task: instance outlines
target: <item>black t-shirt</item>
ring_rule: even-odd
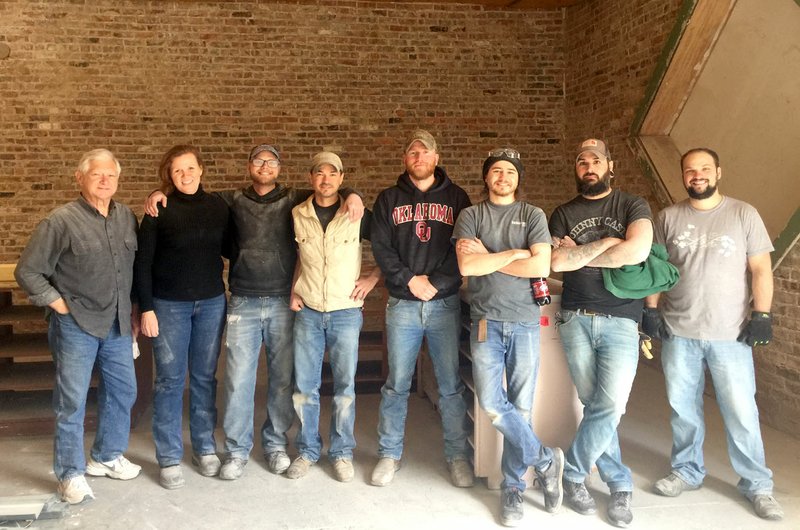
[[[328,226],[341,206],[341,200],[332,205],[326,207],[318,205],[315,199],[312,202],[317,216],[322,226],[323,233],[325,232]],[[360,240],[370,240],[370,233],[372,213],[367,209],[365,209],[361,222],[360,229]]]
[[[567,235],[579,245],[590,243],[608,237],[625,238],[628,225],[639,219],[652,219],[651,209],[644,199],[613,189],[608,196],[595,200],[587,199],[579,195],[569,202],[558,207],[552,214],[549,224],[551,235],[555,238],[562,238]],[[565,272],[563,278],[562,308],[570,310],[585,309],[639,321],[643,305],[643,300],[621,299],[609,292],[604,286],[601,268],[586,266],[575,271]]]

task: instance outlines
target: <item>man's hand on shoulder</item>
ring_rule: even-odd
[[[145,201],[144,206],[144,210],[147,215],[154,217],[158,217],[158,204],[161,203],[162,207],[166,208],[167,204],[167,196],[159,190],[156,190],[149,195]]]
[[[362,198],[356,193],[351,193],[345,200],[341,208],[341,210],[347,213],[348,217],[351,222],[357,222],[361,220],[364,215],[365,207]]]

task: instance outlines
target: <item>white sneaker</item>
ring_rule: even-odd
[[[129,462],[122,454],[114,460],[107,462],[97,462],[91,456],[86,467],[86,473],[92,476],[107,476],[111,478],[123,480],[129,480],[138,476],[141,470],[141,466]]]
[[[58,482],[57,492],[62,501],[72,504],[79,504],[87,500],[96,498],[95,497],[83,474],[72,478],[63,480]]]

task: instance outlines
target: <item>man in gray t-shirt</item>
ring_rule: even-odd
[[[702,446],[704,437],[703,396],[706,365],[711,375],[727,435],[730,461],[740,478],[738,488],[751,502],[758,517],[774,520],[783,518],[783,511],[772,495],[773,485],[772,472],[766,467],[755,398],[755,381],[752,346],[769,343],[772,336],[770,311],[773,287],[770,253],[773,247],[760,216],[751,205],[719,194],[718,183],[722,174],[717,153],[705,147],[688,151],[681,159],[683,179],[689,198],[661,211],[655,226],[655,241],[668,247],[669,259],[680,271],[681,280],[671,291],[646,298],[643,322],[644,332],[662,339],[662,360],[670,405],[673,442],[670,474],[655,483],[654,490],[661,495],[672,496],[701,487],[705,474]]]
[[[492,420],[493,425],[504,435],[502,470],[501,523],[507,526],[515,526],[523,518],[522,495],[526,485],[523,476],[529,466],[533,466],[543,486],[546,511],[557,511],[562,501],[561,483],[564,461],[562,449],[544,447],[531,428],[531,415],[539,358],[539,308],[534,303],[530,283],[531,277],[546,277],[549,273],[551,241],[545,215],[541,209],[516,200],[517,187],[524,171],[518,152],[510,149],[499,149],[491,152],[483,165],[483,173],[488,199],[462,211],[457,220],[453,234],[459,268],[462,274],[469,277],[468,287],[472,318],[470,343],[476,392],[480,405]],[[507,390],[503,388],[503,373],[506,372]]]

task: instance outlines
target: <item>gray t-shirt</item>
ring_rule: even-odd
[[[679,269],[681,277],[676,286],[662,295],[662,311],[669,331],[677,336],[702,340],[735,340],[750,312],[750,286],[747,270],[747,257],[774,251],[766,229],[756,209],[749,204],[724,196],[722,202],[713,209],[704,211],[693,209],[688,199],[661,211],[655,224],[655,242],[666,245],[670,262]]]
[[[510,205],[496,205],[486,200],[462,211],[457,220],[453,234],[453,240],[479,238],[488,251],[492,253],[513,249],[528,249],[533,245],[539,243],[551,243],[546,216],[540,208],[523,202],[515,202]],[[539,308],[534,302],[529,279],[512,276],[501,272],[495,272],[488,275],[469,278],[468,289],[472,319],[486,318],[491,320],[512,322],[527,321],[538,321],[540,313]]]

